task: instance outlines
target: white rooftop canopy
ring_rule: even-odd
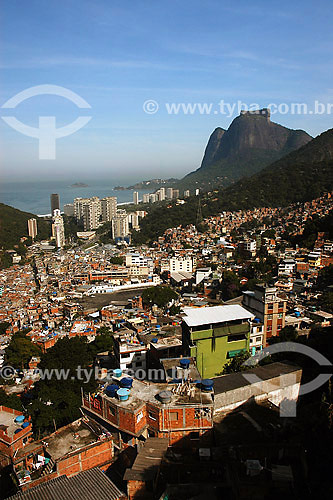
[[[239,305],[222,305],[220,306],[207,307],[199,308],[183,308],[185,315],[183,318],[184,321],[189,327],[210,324],[221,323],[229,321],[241,320],[254,318],[256,316]]]

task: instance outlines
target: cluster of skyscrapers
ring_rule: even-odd
[[[112,238],[118,241],[129,241],[130,229],[139,229],[139,217],[144,216],[144,212],[140,211],[129,213],[126,210],[117,208],[117,197],[106,197],[101,199],[97,197],[90,198],[75,198],[73,204],[68,204],[64,205],[64,211],[65,215],[71,216],[75,217],[76,221],[83,224],[84,231],[94,231],[103,224],[107,222],[111,222]]]
[[[166,188],[162,187],[153,193],[144,193],[142,197],[142,203],[153,203],[162,201],[166,200],[179,199],[180,195],[180,190],[170,187]],[[133,204],[139,204],[139,193],[136,191],[134,191],[133,196]],[[190,196],[190,191],[186,189],[183,193],[183,197],[186,198]],[[197,195],[200,193],[198,188],[195,193]]]

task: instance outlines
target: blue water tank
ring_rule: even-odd
[[[261,320],[259,318],[255,318],[254,321],[256,323],[260,323]]]
[[[158,338],[156,337],[155,337],[151,339],[151,343],[157,344],[156,343],[158,342]]]
[[[20,423],[24,422],[25,418],[24,415],[20,415],[16,417],[15,420],[16,423]]]
[[[119,388],[120,387],[116,384],[111,384],[107,386],[105,390],[105,394],[109,397],[115,397],[117,392]]]
[[[294,311],[296,312],[294,313],[297,318],[299,318],[301,315],[302,314],[298,311]]]
[[[19,433],[19,432],[23,429],[19,428],[15,430],[14,433],[15,434]]]
[[[28,427],[30,424],[30,422],[24,422],[22,425],[22,427],[23,429]]]
[[[117,395],[120,401],[124,401],[128,400],[129,396],[129,389],[123,388],[122,388],[117,391]]]
[[[190,360],[188,359],[181,359],[180,362],[180,366],[185,369],[189,368],[190,362]]]
[[[120,369],[114,369],[113,371],[113,375],[118,378],[119,377],[122,375],[122,370]]]
[[[125,377],[121,379],[120,383],[123,388],[131,389],[133,383],[133,379],[128,377]]]
[[[201,387],[203,392],[209,392],[213,390],[214,381],[210,379],[203,379],[201,382]]]

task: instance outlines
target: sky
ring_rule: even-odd
[[[54,116],[57,129],[67,125],[81,116],[91,116],[89,122],[75,133],[55,140],[55,159],[42,159],[39,154],[40,139],[27,136],[0,120],[2,180],[14,181],[60,179],[86,180],[93,177],[136,180],[158,177],[180,177],[199,167],[209,135],[218,125],[226,129],[239,113],[239,108],[253,104],[264,107],[272,103],[276,111],[271,120],[291,128],[302,129],[315,136],[332,127],[333,103],[333,73],[332,6],[330,0],[229,1],[223,0],[38,0],[3,0],[1,10],[1,72],[0,111],[2,119],[10,116],[35,129],[40,127],[40,117]],[[59,86],[77,94],[89,104],[91,108],[81,109],[68,99],[57,95],[36,95],[19,103],[15,108],[2,107],[10,98],[27,89],[40,85]],[[211,105],[211,111],[203,113],[197,109],[192,113],[169,114],[167,106],[173,103],[195,103]],[[305,103],[312,112],[302,113],[292,111],[292,103]]]

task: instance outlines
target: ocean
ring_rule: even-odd
[[[72,203],[75,197],[88,197],[97,196],[101,198],[108,196],[116,196],[119,203],[125,203],[132,202],[133,198],[133,190],[127,190],[123,191],[113,190],[116,185],[128,185],[128,183],[124,183],[113,181],[98,180],[94,181],[89,180],[86,183],[89,187],[71,187],[71,184],[75,182],[63,181],[25,182],[8,182],[0,184],[0,202],[1,202],[24,211],[39,215],[50,214],[50,195],[53,193],[58,193],[60,197],[60,208],[63,209],[63,204]],[[142,194],[150,190],[143,190],[139,192],[139,198],[142,199]]]

